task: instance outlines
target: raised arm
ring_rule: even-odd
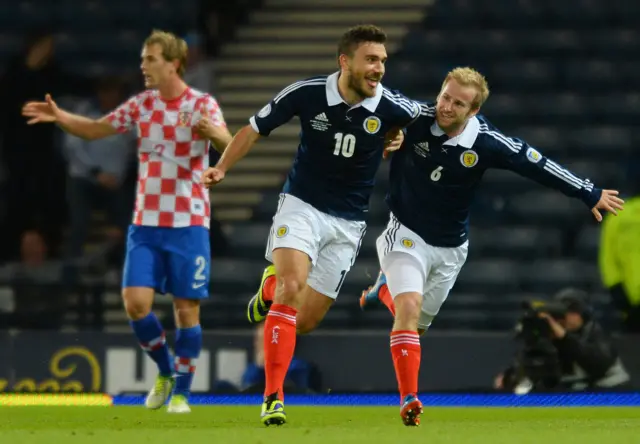
[[[110,136],[117,133],[117,129],[108,121],[107,116],[96,120],[79,115],[60,109],[48,93],[44,102],[29,102],[25,104],[22,110],[22,115],[30,119],[27,122],[30,126],[38,123],[55,123],[66,132],[86,140],[94,140]]]

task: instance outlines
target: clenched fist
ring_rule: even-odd
[[[225,172],[219,168],[213,167],[209,167],[204,173],[202,177],[202,182],[208,189],[219,183],[223,180],[225,176]]]

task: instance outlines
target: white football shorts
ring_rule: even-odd
[[[366,229],[366,223],[362,221],[355,221],[338,218],[319,211],[312,206],[294,196],[281,193],[277,211],[273,218],[273,222],[268,240],[265,257],[268,261],[272,262],[272,251],[278,248],[289,248],[301,251],[308,255],[312,263],[307,283],[310,287],[329,298],[336,299],[342,285],[358,254]]]
[[[402,224],[391,214],[390,220],[386,229],[377,239],[376,243],[381,270],[385,273],[390,294],[394,298],[400,294],[408,292],[416,292],[423,295],[422,312],[419,319],[419,329],[427,329],[447,298],[467,257],[468,249],[468,240],[461,246],[452,248],[438,247],[427,244],[422,238]]]

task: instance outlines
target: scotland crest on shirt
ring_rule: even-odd
[[[370,134],[376,134],[379,130],[381,126],[381,121],[378,117],[374,116],[370,116],[364,121],[363,126],[366,132]]]

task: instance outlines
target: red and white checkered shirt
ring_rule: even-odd
[[[134,225],[165,227],[210,226],[210,210],[209,193],[201,182],[202,175],[209,163],[209,141],[198,135],[194,127],[203,115],[208,115],[215,125],[226,125],[220,108],[216,100],[208,94],[189,88],[179,97],[168,102],[161,98],[157,90],[147,90],[131,98],[110,113],[106,119],[120,132],[125,132],[137,127],[139,168],[136,202],[133,220]]]

